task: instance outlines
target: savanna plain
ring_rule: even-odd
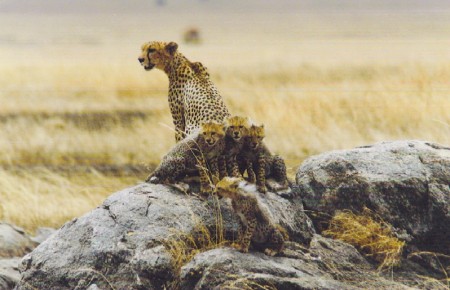
[[[267,132],[266,142],[271,149],[285,158],[291,179],[302,161],[312,155],[331,150],[346,149],[383,141],[406,139],[422,139],[446,145],[450,144],[450,24],[444,10],[431,20],[420,15],[397,12],[360,15],[348,14],[333,10],[287,11],[278,14],[267,11],[245,15],[201,8],[201,16],[186,15],[176,9],[169,13],[170,7],[151,18],[142,13],[54,14],[47,12],[24,15],[14,12],[4,13],[0,19],[0,179],[0,219],[20,226],[31,232],[42,226],[55,227],[98,206],[111,193],[143,181],[174,143],[173,127],[167,100],[168,79],[161,71],[144,72],[137,60],[140,46],[144,41],[156,40],[177,41],[180,51],[192,61],[201,61],[206,67],[232,113],[251,117],[255,121],[265,124]],[[183,44],[182,32],[192,24],[200,30],[202,39],[200,44]]]

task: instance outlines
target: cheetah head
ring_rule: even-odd
[[[251,149],[256,149],[261,145],[262,141],[265,136],[265,132],[264,125],[255,125],[253,123],[248,131],[248,137],[247,141]]]
[[[249,119],[247,118],[242,117],[238,116],[234,116],[226,119],[225,123],[226,125],[226,135],[232,138],[234,139],[232,140],[238,141],[243,137],[247,136],[249,128],[250,128]]]
[[[168,62],[172,59],[175,54],[179,45],[174,42],[168,42],[170,43],[154,41],[145,43],[141,46],[141,54],[138,59],[138,60],[144,68],[146,70],[150,70],[155,67],[163,70]]]
[[[202,124],[200,128],[200,133],[208,146],[212,146],[214,145],[225,136],[225,132],[223,124],[212,121],[210,121]]]

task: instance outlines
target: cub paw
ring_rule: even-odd
[[[267,191],[267,189],[265,185],[259,185],[258,184],[257,189],[260,193],[266,193]]]
[[[278,251],[277,251],[270,249],[269,250],[268,248],[264,250],[264,253],[268,256],[274,256],[278,254]]]
[[[248,253],[249,249],[247,247],[241,246],[239,250],[241,253]]]

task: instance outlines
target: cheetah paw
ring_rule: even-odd
[[[264,253],[269,256],[274,256],[278,254],[278,251],[277,251],[270,249],[269,250],[268,248],[264,250]]]
[[[257,188],[257,190],[261,193],[265,194],[267,191],[267,189],[265,185],[258,185]]]

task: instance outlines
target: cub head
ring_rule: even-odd
[[[243,137],[247,136],[249,128],[250,128],[250,123],[248,118],[246,118],[238,116],[234,116],[226,119],[225,123],[226,127],[226,135],[232,138],[234,139],[232,140],[238,141]]]
[[[226,198],[228,198],[235,199],[238,193],[238,189],[241,183],[245,181],[241,178],[233,177],[225,177],[217,183],[216,186],[217,193],[219,197]]]
[[[150,70],[155,67],[163,70],[168,62],[172,59],[175,54],[179,45],[174,42],[165,43],[167,42],[152,41],[154,42],[150,42],[144,43],[141,47],[141,54],[138,58],[138,60],[144,68],[146,70]]]
[[[200,134],[203,138],[208,146],[212,146],[214,145],[225,136],[224,125],[213,121],[209,121],[202,124],[201,123],[200,130]]]
[[[253,123],[248,131],[247,141],[251,149],[256,149],[261,145],[262,141],[265,136],[265,132],[264,125],[255,125]]]

